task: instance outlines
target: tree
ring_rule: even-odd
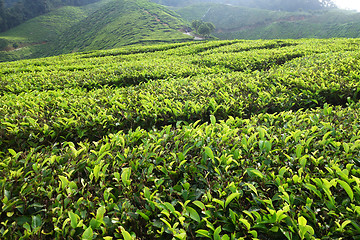
[[[203,21],[199,20],[194,20],[191,25],[195,30],[197,33],[199,29],[199,28],[203,23]]]
[[[30,19],[37,16],[41,15],[49,11],[48,7],[47,6],[47,1],[45,0],[24,0],[24,15],[25,19]]]
[[[198,34],[205,36],[209,36],[211,32],[213,32],[215,29],[215,27],[213,23],[208,22],[204,22],[201,20],[194,20],[191,25],[195,30]]]
[[[6,50],[5,49],[8,45],[9,44],[7,40],[4,39],[0,39],[0,51]]]
[[[198,29],[198,33],[204,36],[209,36],[210,34],[210,28],[206,25],[208,24],[201,24],[199,28]]]
[[[215,28],[214,24],[210,22],[206,22],[205,24],[207,25],[210,30],[210,32],[212,32],[216,29]]]
[[[213,24],[209,22],[204,22],[199,26],[198,31],[198,33],[204,36],[209,37],[211,33],[212,32],[216,29],[215,28],[214,24]]]
[[[332,1],[334,0],[321,0],[322,7],[325,8],[336,8],[336,4]]]
[[[4,31],[6,29],[5,14],[5,4],[4,0],[0,0],[0,31]]]
[[[5,4],[4,0],[0,0],[0,14],[4,12],[5,8]]]

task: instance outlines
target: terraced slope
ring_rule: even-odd
[[[177,14],[159,5],[143,0],[129,1],[131,0],[105,0],[82,7],[65,7],[45,15],[33,19],[7,32],[0,34],[0,38],[8,42],[8,46],[5,51],[0,52],[0,60],[4,61],[30,57],[49,56],[77,51],[83,51],[105,49],[113,48],[130,44],[143,43],[170,42],[179,42],[192,40],[192,37],[184,34],[180,31],[185,24]]]
[[[184,27],[185,23],[180,20],[180,17],[173,12],[159,5],[143,0],[132,1],[128,0],[114,0],[79,23],[75,25],[68,31],[62,35],[56,45],[56,50],[62,53],[66,52],[70,52],[74,50],[81,51],[115,48],[120,46],[142,42],[168,42],[190,40],[193,38],[184,34],[180,30]]]
[[[75,7],[69,6],[60,8],[49,13],[30,20],[6,32],[0,34],[0,41],[5,42],[2,47],[0,53],[0,61],[8,61],[45,55],[48,48],[47,45],[52,44],[57,40],[60,34],[68,30],[72,26],[85,18],[108,2],[110,0],[103,0],[103,1],[85,6],[79,7]]]
[[[39,238],[170,239],[316,239],[349,238],[360,235],[359,217],[360,201],[359,115],[360,39],[310,40],[234,41],[195,42],[124,48],[5,63],[0,63],[0,219],[0,238]]]

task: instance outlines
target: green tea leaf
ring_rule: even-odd
[[[348,143],[343,142],[344,151],[347,153],[349,152],[350,148]]]
[[[252,176],[256,175],[257,176],[261,178],[264,178],[263,174],[258,170],[253,168],[247,168],[246,170],[249,175]]]
[[[302,168],[305,168],[306,166],[308,155],[306,155],[302,156],[299,160],[299,162]]]
[[[121,228],[121,232],[124,239],[125,240],[132,240],[132,237],[129,232],[127,232],[122,226]]]
[[[16,156],[16,152],[12,149],[8,149],[9,152],[13,157]]]
[[[353,191],[349,185],[349,184],[344,181],[338,179],[337,181],[344,189],[348,195],[351,200],[352,202],[354,198],[354,194]]]
[[[302,145],[297,145],[296,148],[296,155],[298,159],[300,159],[302,155],[303,147]]]
[[[341,226],[339,230],[342,232],[347,225],[351,223],[351,221],[349,220],[344,221],[341,225]]]
[[[194,201],[193,204],[200,208],[202,211],[205,211],[206,209],[205,205],[201,202],[199,201]]]
[[[258,235],[257,231],[253,230],[252,231],[248,231],[249,235],[250,234],[255,238],[259,237],[258,236]]]
[[[266,133],[267,132],[264,128],[260,127],[256,130],[258,130],[259,134],[261,140],[264,140]]]
[[[25,222],[23,225],[24,228],[29,232],[31,232],[31,227],[28,222]]]
[[[214,155],[212,150],[208,147],[204,147],[206,155],[213,160],[214,160]]]
[[[171,203],[167,202],[164,203],[164,204],[169,211],[174,214],[175,213],[175,209],[173,205]]]
[[[213,235],[214,239],[215,240],[221,240],[220,234],[221,230],[221,226],[220,226],[216,228],[214,232],[214,237]]]
[[[99,164],[95,166],[93,170],[93,173],[95,177],[95,181],[97,181],[99,177],[99,173],[101,168],[100,164]]]
[[[265,146],[266,152],[270,153],[269,152],[271,151],[272,147],[272,143],[269,141],[265,141],[264,144],[265,142]]]
[[[140,215],[142,217],[147,221],[149,220],[149,217],[145,214],[139,210],[137,210],[136,213]]]
[[[245,219],[244,218],[240,218],[239,221],[240,222],[244,224],[246,226],[247,230],[250,230],[251,226],[249,222]]]
[[[222,240],[230,240],[230,237],[226,234],[224,234],[221,239]]]
[[[300,226],[306,226],[307,222],[307,221],[304,217],[300,216],[298,219],[298,222]]]
[[[131,168],[123,168],[122,171],[121,177],[122,181],[125,186],[129,186],[131,183],[130,177],[131,175]]]
[[[210,120],[212,125],[215,125],[216,123],[216,119],[214,115],[210,115]]]
[[[68,179],[67,178],[63,176],[59,176],[59,178],[61,181],[61,188],[64,189],[66,188],[69,183]]]
[[[225,205],[223,201],[218,199],[213,198],[212,201],[218,203],[223,209]]]
[[[105,207],[104,206],[100,206],[102,207],[98,208],[96,216],[96,220],[102,221],[105,213],[106,211]]]
[[[255,186],[249,183],[248,183],[243,184],[247,186],[257,195],[258,195],[257,190]]]
[[[91,227],[88,227],[84,232],[82,235],[82,239],[85,240],[92,240],[93,236],[93,231]]]
[[[78,215],[74,213],[71,211],[67,213],[69,214],[68,215],[70,219],[71,226],[72,228],[76,228],[78,223]]]
[[[196,221],[196,222],[200,222],[201,221],[200,218],[199,214],[192,208],[188,206],[186,208],[187,212],[189,212],[190,218]]]
[[[209,231],[201,229],[196,231],[197,235],[195,236],[200,237],[206,237],[210,239],[211,239],[211,235]]]
[[[228,196],[225,202],[225,209],[231,201],[235,198],[238,198],[240,195],[240,193],[232,193],[232,194]]]
[[[37,228],[41,227],[42,223],[42,220],[40,215],[35,215],[37,216],[32,216],[32,222],[31,226],[33,230]]]
[[[174,234],[174,237],[181,240],[185,240],[187,236],[186,233],[187,232],[180,232],[182,233],[178,233]]]
[[[92,218],[94,219],[91,219],[90,223],[90,227],[93,229],[98,229],[101,225],[102,223],[103,222],[96,219]]]

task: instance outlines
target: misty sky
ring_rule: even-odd
[[[340,8],[348,9],[352,9],[356,10],[360,12],[360,1],[358,0],[334,0],[334,1],[338,6]]]

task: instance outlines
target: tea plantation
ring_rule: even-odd
[[[56,57],[0,63],[0,239],[222,239],[360,239],[360,39],[334,39],[324,40],[279,40],[194,42],[126,48],[65,55]]]

